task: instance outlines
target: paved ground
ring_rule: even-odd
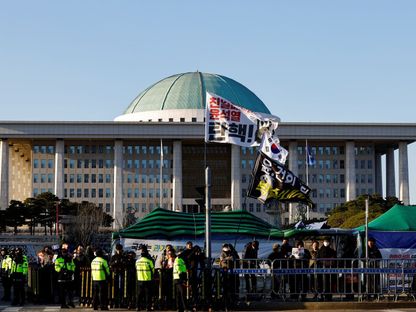
[[[276,303],[266,302],[254,304],[234,310],[232,311],[283,311],[292,312],[309,310],[312,311],[322,311],[322,310],[338,312],[362,311],[362,312],[370,310],[373,312],[385,311],[394,312],[407,312],[416,311],[416,302],[365,302],[361,303],[355,302],[324,302],[288,303]],[[74,309],[65,309],[61,310],[59,305],[51,305],[47,306],[37,305],[31,305],[29,304],[22,307],[15,307],[4,305],[0,305],[0,311],[9,312],[22,312],[27,311],[34,312],[75,311],[79,312],[86,311],[94,311],[90,308],[86,308],[78,307]],[[110,311],[130,311],[125,309],[110,309]]]

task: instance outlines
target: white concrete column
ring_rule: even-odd
[[[298,175],[298,165],[297,167],[298,160],[297,149],[298,145],[296,141],[290,141],[289,145],[288,164],[289,170],[291,170],[297,177]],[[296,209],[298,205],[297,203],[289,203],[289,224],[293,223],[295,220]]]
[[[241,203],[242,196],[241,191],[241,157],[240,150],[241,152],[240,146],[232,144],[231,147],[231,204],[232,210],[242,210]]]
[[[380,153],[376,153],[375,156],[375,192],[380,195],[382,196],[383,195],[382,180],[382,166],[381,155]]]
[[[113,206],[113,217],[114,219],[113,228],[117,230],[123,227],[123,220],[124,216],[123,207],[123,173],[122,175],[123,169],[123,141],[118,139],[114,143],[114,177],[113,187],[114,185],[113,194],[113,201],[114,199]]]
[[[57,139],[55,145],[55,159],[54,186],[54,192],[56,196],[60,199],[63,199],[64,195],[64,140],[62,139]]]
[[[399,170],[398,174],[399,182],[399,200],[401,200],[404,204],[405,205],[409,205],[410,203],[409,188],[409,182],[408,159],[408,153],[407,142],[399,142]]]
[[[0,210],[4,210],[8,208],[9,200],[9,163],[9,152],[8,139],[1,139],[0,142]]]
[[[355,143],[352,141],[347,141],[346,144],[346,151],[345,172],[346,194],[346,201],[350,201],[355,199],[356,197],[356,179],[355,156]]]
[[[172,207],[173,211],[183,211],[182,198],[183,198],[182,169],[182,141],[173,141],[173,203]]]
[[[387,150],[386,159],[386,196],[396,196],[395,185],[395,174],[394,153],[394,148],[390,146]]]

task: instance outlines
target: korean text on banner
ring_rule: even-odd
[[[205,124],[205,142],[228,143],[248,147],[259,145],[260,138],[258,129],[263,129],[265,124],[269,127],[273,128],[277,127],[277,120],[276,122],[272,119],[263,118],[262,114],[256,113],[236,105],[221,97],[207,92],[206,97]]]
[[[248,197],[256,198],[263,203],[266,203],[271,200],[274,199],[284,202],[300,202],[309,205],[313,205],[313,202],[309,199],[310,188],[295,175],[283,165],[273,160],[264,154],[260,152],[257,158],[248,192]]]

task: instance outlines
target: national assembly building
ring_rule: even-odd
[[[287,224],[296,220],[296,204],[284,205],[277,203],[264,205],[256,199],[246,197],[258,148],[216,143],[204,143],[204,113],[206,92],[216,94],[243,108],[264,114],[273,114],[261,100],[246,87],[232,79],[220,75],[197,72],[172,75],[155,83],[140,93],[120,116],[115,116],[114,121],[0,121],[0,206],[4,211],[12,200],[24,200],[44,192],[52,192],[61,199],[65,198],[73,202],[89,201],[94,203],[115,218],[114,228],[121,228],[127,213],[140,218],[159,206],[166,209],[194,213],[202,210],[197,200],[203,196],[198,191],[205,183],[205,167],[210,166],[212,174],[212,210],[246,210],[271,223],[276,223],[276,212],[281,211],[278,222]],[[322,218],[329,209],[363,194],[383,194],[397,197],[405,204],[409,204],[408,145],[416,140],[416,124],[390,124],[292,122],[281,121],[276,132],[281,144],[289,151],[287,167],[311,188],[310,197],[316,206],[310,213],[310,218]],[[316,162],[311,167],[306,160],[306,141]],[[395,149],[399,158],[395,162]],[[385,183],[383,191],[383,172]]]

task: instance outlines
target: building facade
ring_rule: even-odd
[[[270,222],[292,223],[300,208],[293,204],[284,206],[263,205],[256,200],[245,196],[249,183],[257,152],[256,147],[244,148],[235,145],[204,143],[204,93],[208,91],[221,96],[243,107],[264,113],[270,113],[263,103],[248,89],[227,77],[196,72],[177,75],[164,79],[145,90],[136,98],[124,113],[113,121],[105,122],[46,122],[0,121],[0,209],[6,209],[10,200],[22,200],[47,191],[76,202],[87,201],[93,202],[115,217],[115,228],[122,227],[125,215],[131,213],[140,218],[159,206],[177,211],[197,212],[201,209],[196,200],[201,197],[197,188],[204,185],[204,169],[208,164],[212,171],[212,210],[245,209]],[[316,205],[315,210],[309,212],[309,217],[323,217],[329,209],[363,194],[382,194],[382,171],[386,174],[385,195],[396,196],[405,203],[409,205],[409,179],[407,146],[416,140],[416,124],[301,123],[289,123],[281,122],[277,131],[282,145],[289,150],[288,167],[312,188],[311,199]],[[317,162],[314,166],[306,166],[306,140]],[[395,180],[394,150],[398,150],[399,178]],[[381,158],[384,154],[387,158],[383,170]],[[397,182],[399,187],[399,194],[395,193]],[[276,212],[282,213],[276,221]]]

